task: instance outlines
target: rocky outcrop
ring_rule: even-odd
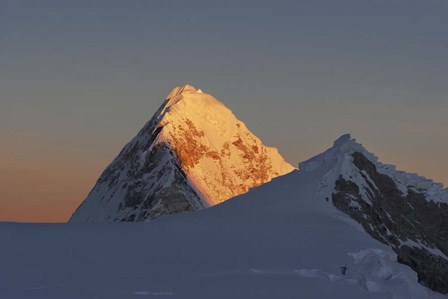
[[[367,188],[363,188],[349,177],[339,176],[335,184],[335,191],[332,196],[332,201],[337,208],[349,215],[362,225],[365,231],[378,240],[388,245],[396,252],[399,262],[406,264],[416,271],[420,282],[434,290],[448,294],[448,204],[429,200],[426,189],[413,186],[408,186],[407,194],[403,194],[392,177],[379,172],[375,164],[361,152],[354,152],[351,154],[353,163],[363,178]],[[368,200],[361,193],[366,192]]]

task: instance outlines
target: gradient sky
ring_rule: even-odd
[[[102,171],[153,114],[173,86],[188,82],[215,96],[230,108],[266,145],[275,145],[290,163],[295,164],[327,149],[338,136],[348,131],[385,162],[396,164],[400,169],[418,173],[448,184],[448,96],[448,0],[268,1],[153,1],[145,0],[111,1],[66,1],[0,0],[0,221],[64,222],[85,197]]]

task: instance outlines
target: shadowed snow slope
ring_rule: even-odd
[[[200,209],[211,206],[243,193],[270,180],[275,177],[291,172],[294,168],[283,159],[276,149],[264,146],[232,112],[212,96],[194,88],[190,84],[173,89],[157,112],[132,141],[127,144],[121,152],[106,169],[89,195],[72,216],[70,221],[140,221],[156,218],[165,214],[173,214]]]
[[[133,223],[0,224],[2,243],[0,250],[0,298],[138,298],[142,296],[161,296],[171,298],[292,298],[446,298],[418,284],[416,273],[407,266],[397,263],[395,253],[387,246],[368,235],[359,224],[337,209],[323,196],[321,183],[334,165],[314,160],[315,164],[304,171],[295,171],[254,189],[247,193],[216,206],[193,213],[165,216],[149,222]]]

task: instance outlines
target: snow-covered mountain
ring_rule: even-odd
[[[444,191],[431,182],[415,176],[397,172],[389,166],[383,165],[348,136],[343,136],[330,150],[302,164],[300,170],[274,179],[242,195],[201,211],[161,217],[150,222],[128,223],[13,224],[0,222],[0,234],[2,241],[0,248],[0,298],[132,298],[161,296],[171,298],[305,298],[309,299],[336,298],[356,299],[363,298],[418,299],[447,297],[419,284],[417,274],[409,267],[397,262],[403,255],[399,248],[410,247],[408,257],[413,247],[418,252],[426,252],[424,256],[412,256],[417,265],[432,258],[444,260],[443,231],[447,227],[442,220],[437,231],[431,231],[431,225],[423,232],[428,205],[444,206]],[[414,199],[404,198],[404,191],[410,196],[416,192],[427,195],[424,202],[414,203]],[[423,280],[418,268],[418,275],[423,282],[442,282],[442,273]],[[400,198],[390,197],[395,192],[393,186],[400,190]],[[409,212],[399,201],[413,207]],[[406,217],[409,224],[402,223],[401,217]],[[420,228],[413,227],[418,220]]]
[[[266,147],[230,110],[212,96],[189,85],[173,88],[157,112],[132,141],[129,142],[103,173],[88,196],[71,217],[70,221],[139,221],[156,218],[165,214],[172,214],[201,209],[211,206],[243,193],[276,177],[291,172],[294,168],[284,160],[275,148]]]
[[[332,148],[320,155],[300,164],[300,172],[305,175],[319,171],[325,174],[315,182],[320,191],[321,199],[331,200],[335,207],[347,214],[360,223],[366,232],[379,241],[391,247],[398,256],[398,261],[412,267],[418,274],[419,282],[439,292],[448,293],[448,189],[444,189],[442,185],[417,175],[398,171],[393,166],[380,163],[377,158],[348,135],[344,135],[335,142]]]
[[[167,248],[185,249],[182,255],[189,264],[210,255],[223,260],[223,264],[216,262],[215,267],[184,272],[185,277],[198,275],[218,288],[201,290],[214,297],[222,286],[217,278],[231,279],[240,293],[226,295],[244,298],[255,294],[240,282],[253,283],[253,276],[293,280],[295,284],[286,286],[290,291],[289,295],[336,298],[431,298],[440,296],[426,289],[417,282],[441,293],[448,293],[448,191],[440,184],[414,174],[397,171],[394,166],[384,164],[348,135],[341,136],[326,152],[299,164],[299,171],[286,163],[276,150],[264,146],[231,111],[213,97],[189,85],[174,88],[154,116],[106,169],[87,198],[72,216],[71,222],[98,221],[125,221],[130,222],[156,218],[165,214],[173,214],[215,206],[193,214],[165,217],[140,228],[151,241],[151,245],[145,243],[138,238],[126,237],[104,228],[105,233],[114,235],[116,239],[149,249],[141,254],[140,259],[147,252],[161,260],[175,259]],[[188,240],[196,244],[191,248],[178,240]],[[190,286],[185,290],[179,285],[174,286],[192,296]],[[164,241],[167,231],[173,240],[168,244]],[[265,294],[276,295],[267,287]],[[150,246],[158,243],[163,244],[156,248]],[[241,254],[248,259],[235,258]],[[169,285],[170,281],[164,281],[161,285]],[[188,227],[179,232],[177,227]],[[322,288],[313,291],[310,286]]]

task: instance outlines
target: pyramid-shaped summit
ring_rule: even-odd
[[[123,149],[102,174],[92,191],[71,217],[70,221],[140,221],[157,218],[162,215],[197,210],[217,204],[269,181],[275,177],[291,172],[294,168],[284,160],[275,148],[266,147],[233,113],[214,97],[199,90],[190,85],[176,87],[170,92],[162,105],[151,119],[136,136]]]

